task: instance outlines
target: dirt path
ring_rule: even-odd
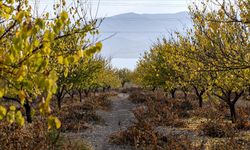
[[[134,117],[132,111],[134,107],[135,109],[135,105],[128,101],[128,94],[120,94],[112,100],[112,110],[110,111],[98,111],[97,114],[101,116],[104,120],[105,121],[105,125],[99,126],[101,125],[95,126],[91,129],[87,130],[83,133],[81,135],[84,139],[91,143],[91,144],[95,150],[129,150],[133,149],[133,148],[126,146],[119,146],[110,144],[108,141],[111,134],[118,131],[123,130],[132,125],[133,120],[134,122]]]

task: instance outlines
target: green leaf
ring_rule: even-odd
[[[14,3],[14,0],[6,0],[7,3],[12,4]]]
[[[102,48],[102,44],[103,43],[100,42],[96,43],[96,52],[100,52],[100,51]]]
[[[44,19],[38,18],[36,20],[36,24],[42,29],[46,28],[45,27],[45,24],[43,20]]]
[[[15,19],[20,23],[21,23],[25,14],[25,12],[23,11],[19,11],[16,16]]]

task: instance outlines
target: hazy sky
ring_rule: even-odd
[[[155,14],[174,13],[182,11],[187,11],[188,3],[191,0],[99,0],[80,0],[81,2],[85,2],[87,1],[87,6],[91,6],[92,14],[91,16],[94,17],[98,7],[98,12],[97,17],[106,17],[113,16],[119,14],[127,13],[132,12],[142,14]],[[117,68],[121,68],[125,67],[131,69],[131,70],[135,68],[138,59],[132,58],[134,59],[121,59],[117,58],[112,60],[112,64]],[[38,3],[39,13],[40,14],[45,11],[53,12],[52,11],[53,5],[56,1],[57,2],[61,0],[36,0],[40,3]],[[68,4],[72,4],[72,0],[66,0]],[[30,0],[30,3],[33,4],[35,0]]]
[[[106,17],[124,13],[132,12],[137,13],[150,13],[148,14],[155,13],[174,13],[182,11],[187,11],[188,0],[100,0],[100,3],[99,0],[80,0],[83,2],[88,1],[88,4],[91,4],[92,10],[94,15],[98,7],[99,2],[98,17]],[[52,4],[56,1],[61,1],[59,0],[50,0],[46,1],[42,0],[37,0],[41,2],[39,2],[39,9],[41,13],[45,8],[47,11],[52,9]],[[66,0],[68,4],[72,3],[72,0]],[[33,1],[35,0],[31,0],[31,4]]]
[[[142,13],[173,13],[187,10],[187,4],[186,0],[100,0],[99,15],[104,15],[109,16],[113,15],[118,14],[129,12]],[[96,7],[96,5],[98,2],[98,0],[92,0],[92,2]]]

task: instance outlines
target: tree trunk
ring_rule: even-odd
[[[175,95],[176,89],[172,89],[171,91],[170,89],[171,97],[174,98],[175,98]]]
[[[200,96],[198,97],[199,101],[199,107],[202,108],[203,106],[203,100],[202,96]]]
[[[32,123],[31,109],[29,102],[28,103],[27,99],[24,105],[25,110],[26,114],[26,119],[28,123]]]
[[[98,88],[96,88],[95,87],[94,92],[95,97],[98,92]]]
[[[203,106],[203,97],[202,97],[206,90],[203,89],[199,92],[198,88],[195,86],[193,86],[195,90],[196,95],[199,101],[199,107],[202,108]]]
[[[229,107],[230,107],[230,111],[232,123],[235,123],[237,119],[235,107],[235,104],[230,104]]]
[[[82,90],[79,89],[78,91],[80,100],[81,103],[82,101]]]
[[[155,92],[156,91],[156,87],[153,87],[152,91]]]
[[[184,95],[184,99],[187,99],[187,93],[185,88],[182,89]]]
[[[244,93],[244,91],[236,92],[233,93],[231,90],[228,91],[221,89],[223,94],[223,96],[218,95],[214,94],[221,99],[226,102],[229,107],[231,116],[232,123],[235,123],[237,120],[237,118],[235,106],[236,103]]]
[[[122,84],[122,88],[124,88],[126,82],[123,81]]]
[[[61,110],[61,102],[62,100],[60,95],[58,98],[57,96],[57,99],[58,109]]]
[[[74,91],[72,89],[72,91],[70,94],[72,100],[74,97]]]
[[[111,86],[108,86],[107,90],[110,91],[111,90]]]
[[[57,100],[58,109],[61,110],[61,106],[62,100],[65,95],[66,94],[63,94],[64,91],[66,86],[64,85],[60,88],[59,88],[56,94]]]
[[[250,96],[250,87],[248,87],[248,96]]]
[[[90,96],[89,95],[89,90],[86,90],[85,88],[84,92],[86,97]]]
[[[72,100],[74,97],[74,93],[75,95],[74,90],[65,90],[66,92],[71,98]]]

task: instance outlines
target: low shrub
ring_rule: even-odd
[[[250,130],[250,121],[244,120],[238,120],[236,123],[235,127],[240,130]]]
[[[19,150],[26,149],[34,149],[38,150],[49,149],[53,149],[56,145],[57,141],[59,137],[59,133],[57,132],[52,132],[48,130],[47,125],[47,124],[40,120],[41,121],[37,121],[32,124],[27,124],[23,127],[19,126],[16,124],[10,124],[4,121],[0,121],[0,140],[1,146],[0,144],[0,149],[5,150],[10,150],[15,149]]]
[[[152,99],[149,97],[149,96],[142,92],[132,92],[129,96],[129,98],[128,99],[132,102],[136,104],[144,103]]]
[[[229,138],[222,141],[210,143],[212,144],[209,146],[209,149],[214,150],[245,150],[250,149],[250,141],[234,138]]]
[[[226,113],[217,109],[217,108],[212,107],[214,106],[207,105],[202,108],[199,108],[201,107],[195,109],[195,110],[190,111],[190,116],[202,118],[205,118],[213,120],[218,119],[224,119],[225,117],[225,115]]]
[[[130,93],[143,91],[143,89],[142,88],[132,87],[130,88],[125,88],[121,90],[121,93]]]
[[[97,124],[102,122],[102,119],[96,114],[92,105],[80,103],[76,103],[76,104],[70,106],[64,107],[63,108],[57,115],[62,123],[61,131],[66,132],[76,132],[84,130],[88,128],[89,127],[88,124],[91,123]]]
[[[249,107],[239,107],[237,110],[238,114],[237,115],[238,118],[236,123],[235,126],[237,129],[242,130],[250,130],[250,114],[249,116],[250,112]]]
[[[89,128],[89,123],[99,123],[101,122],[101,118],[94,112],[82,112],[75,110],[77,111],[69,112],[71,113],[66,113],[60,117],[62,124],[61,130],[64,132],[78,132],[86,129]]]
[[[77,141],[70,139],[65,138],[61,133],[60,135],[60,130],[48,130],[48,127],[45,120],[42,119],[38,120],[37,119],[31,124],[26,124],[23,127],[16,124],[9,124],[9,123],[5,121],[1,121],[0,124],[0,150],[14,150],[12,149],[19,150],[48,150],[46,149],[53,150],[71,150],[69,149],[93,150],[93,148],[87,144],[82,141],[84,140],[78,141]]]
[[[194,109],[194,105],[190,100],[182,99],[177,99],[170,101],[168,105],[171,106],[172,111],[173,111],[177,114],[179,118],[188,118],[192,115],[190,115],[190,111]]]
[[[220,120],[210,120],[207,122],[203,123],[198,127],[200,131],[201,134],[207,136],[215,138],[232,137],[235,135],[235,130],[232,124],[231,123],[227,123]]]
[[[152,122],[150,123],[156,126],[164,126],[181,127],[185,127],[185,122],[179,119],[180,112],[181,113],[186,112],[184,111],[178,111],[174,109],[173,108],[170,102],[163,103],[154,101],[149,101],[146,103],[146,108],[145,106],[144,111],[134,111],[134,114],[137,120],[144,120],[147,118],[148,120],[146,121]]]
[[[143,147],[150,145],[157,145],[157,139],[159,135],[154,131],[151,125],[145,122],[143,124],[141,123],[137,123],[133,126],[129,127],[127,130],[115,133],[114,134],[110,136],[110,142],[114,144],[121,145],[130,145],[136,147],[136,148]]]
[[[141,124],[139,125],[138,123],[133,126],[128,128],[127,130],[115,133],[110,137],[110,142],[114,144],[121,145],[130,145],[136,148],[139,148],[147,150],[151,150],[155,149],[159,150],[174,149],[182,150],[195,149],[201,149],[201,145],[195,146],[193,145],[191,140],[189,137],[185,136],[173,135],[163,136],[154,131],[151,125],[147,123]]]
[[[62,137],[59,142],[58,141],[57,148],[55,149],[62,150],[94,150],[94,149],[90,144],[86,142],[82,139],[74,139],[70,138]]]
[[[198,150],[202,149],[203,145],[201,144],[203,143],[199,144],[194,145],[194,144],[190,138],[190,137],[182,135],[169,135],[166,137],[162,137],[161,140],[161,144],[159,144],[161,148],[159,149],[164,150],[168,149],[171,150],[192,150],[190,149],[194,150],[196,149]]]
[[[107,95],[100,95],[98,96],[93,96],[89,97],[85,100],[83,105],[86,105],[94,109],[95,110],[99,109],[106,110],[110,110],[112,107],[112,103],[110,99]]]
[[[176,100],[172,101],[172,105],[173,109],[180,111],[187,111],[195,109],[194,108],[194,107],[191,101],[187,100],[179,99],[174,99]]]

